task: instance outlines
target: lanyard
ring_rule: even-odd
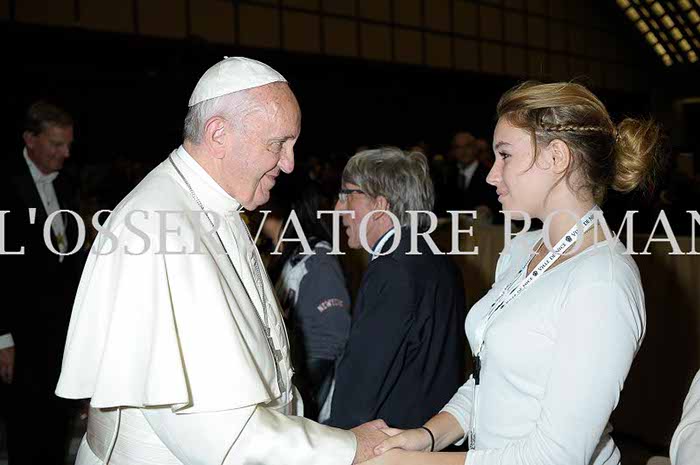
[[[520,278],[525,272],[534,256],[529,259],[521,269],[515,279],[504,288],[492,304],[488,313],[478,326],[476,332],[476,344],[477,348],[474,358],[474,370],[473,375],[475,383],[472,407],[471,426],[468,437],[470,450],[475,448],[476,434],[475,436],[476,416],[482,359],[481,354],[484,348],[486,333],[497,316],[502,312],[504,308],[518,297],[547,270],[570,248],[575,244],[577,239],[591,229],[594,223],[595,211],[599,210],[599,206],[594,206],[564,235],[545,258],[523,279],[516,285]]]

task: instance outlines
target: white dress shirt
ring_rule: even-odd
[[[645,332],[644,296],[638,269],[621,244],[609,247],[607,242],[602,242],[561,263],[544,274],[495,317],[486,333],[475,422],[476,448],[467,453],[467,464],[472,465],[558,465],[611,465],[620,463],[620,453],[609,435],[609,418],[618,401],[623,384]],[[529,259],[533,247],[542,235],[541,230],[517,236],[498,261],[495,283],[487,294],[473,306],[466,319],[466,333],[474,353],[475,331],[504,287],[515,280],[519,271]],[[442,410],[454,415],[465,433],[470,431],[475,380],[471,376]]]
[[[23,153],[24,156],[47,215],[47,217],[61,209],[57,197],[53,184],[53,182],[59,174],[58,171],[48,174],[43,174],[29,157],[25,146]],[[63,253],[67,250],[67,244],[65,238],[65,224],[61,214],[54,217],[51,227],[58,244],[58,250]],[[59,260],[62,260],[63,256],[59,256]]]
[[[479,163],[478,160],[475,160],[470,163],[460,168],[460,187],[463,189],[467,189],[469,186],[477,168]]]

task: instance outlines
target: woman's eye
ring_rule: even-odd
[[[510,154],[502,152],[499,152],[499,154],[504,161],[505,159],[510,157]]]
[[[272,143],[270,147],[273,152],[278,152],[282,150],[283,144],[282,142],[274,142],[276,143]]]

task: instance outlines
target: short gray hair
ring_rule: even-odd
[[[212,118],[218,116],[226,118],[233,125],[238,126],[244,117],[252,111],[257,105],[256,99],[252,96],[250,90],[244,90],[203,101],[189,108],[184,123],[183,138],[195,144],[201,143],[204,135],[204,129],[207,121]]]
[[[353,156],[348,162],[343,172],[342,179],[343,184],[355,184],[366,194],[373,198],[383,196],[389,203],[389,210],[399,219],[401,226],[408,226],[410,222],[410,217],[406,211],[415,210],[432,211],[434,204],[435,193],[429,170],[427,159],[421,152],[405,152],[395,147],[384,147],[382,148],[362,151]],[[430,221],[427,215],[418,215],[418,226],[424,231],[429,226]]]

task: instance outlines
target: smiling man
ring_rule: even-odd
[[[297,101],[282,75],[265,64],[237,56],[217,63],[202,76],[192,94],[184,127],[184,142],[120,203],[96,240],[82,278],[73,312],[57,394],[70,398],[92,398],[87,434],[78,453],[77,465],[108,463],[113,465],[142,463],[173,464],[351,464],[372,457],[372,448],[386,437],[378,421],[347,432],[301,418],[303,406],[294,386],[286,331],[272,287],[258,252],[239,214],[242,209],[253,210],[267,201],[278,175],[294,170],[294,144],[299,136],[301,115]]]

